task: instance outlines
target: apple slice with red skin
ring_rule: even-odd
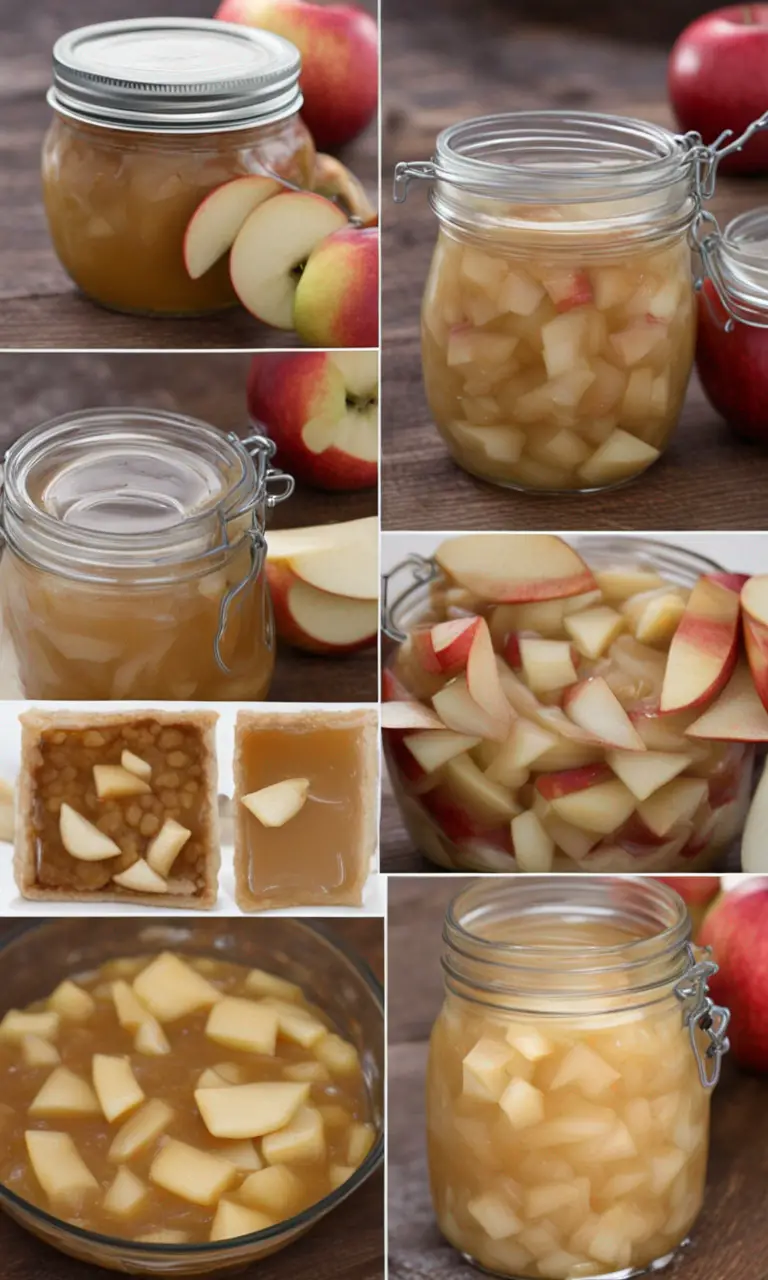
[[[396,701],[410,703],[414,702],[413,696],[408,688],[390,667],[383,667],[381,677],[381,697],[382,703]]]
[[[439,787],[421,798],[421,803],[436,821],[444,835],[455,843],[478,838],[498,849],[511,855],[513,853],[510,822],[489,826],[471,815],[457,803],[446,787]]]
[[[573,685],[565,691],[564,709],[574,722],[606,745],[632,751],[646,751],[645,744],[634,728],[626,712],[606,681],[601,677],[594,677]]]
[[[562,539],[553,535],[520,534],[462,536],[443,541],[436,553],[436,559],[441,568],[457,583],[483,599],[500,603],[519,603],[576,596],[595,589],[594,577],[586,564],[574,549]]]
[[[741,603],[744,622],[744,633],[747,656],[755,687],[764,706],[768,708],[768,575],[756,575],[746,581],[741,592]]]
[[[250,214],[241,228],[232,246],[230,258],[230,277],[234,290],[244,307],[259,320],[277,329],[293,330],[294,295],[305,265],[313,250],[327,237],[347,226],[347,217],[336,205],[320,196],[307,192],[288,192],[273,200],[265,201]]]
[[[559,771],[554,773],[544,774],[537,778],[535,788],[545,800],[551,802],[558,798],[614,780],[614,775],[608,765],[601,763],[575,769]]]
[[[504,743],[509,730],[509,719],[500,719],[491,715],[474,700],[469,691],[466,677],[460,675],[433,696],[432,703],[444,727],[465,735]]]
[[[699,707],[717,695],[725,686],[733,672],[738,655],[740,607],[739,595],[748,579],[743,575],[702,575],[694,586],[670,646],[660,701],[660,711],[664,713]]]
[[[542,727],[570,741],[589,746],[599,745],[598,739],[568,719],[560,707],[543,704],[521,679],[499,658],[497,658],[497,669],[504,694],[515,713],[533,720]]]
[[[378,627],[378,605],[376,600],[346,598],[321,591],[297,578],[288,568],[267,562],[267,576],[274,612],[276,630],[281,639],[305,651],[321,654],[340,655],[353,652],[376,644]]]
[[[479,618],[473,632],[466,665],[466,677],[469,694],[482,710],[493,719],[506,726],[510,724],[513,718],[512,710],[503,690],[498,671],[496,658],[488,625],[484,618]]]
[[[279,180],[264,175],[248,174],[231,180],[217,187],[205,197],[194,213],[187,227],[183,244],[184,263],[191,279],[199,279],[229,250],[249,215],[264,202],[285,189]]]
[[[437,624],[428,630],[420,630],[413,633],[414,649],[424,669],[432,674],[445,673],[453,675],[458,674],[466,668],[474,638],[483,620],[478,617],[470,617],[450,620]]]
[[[381,710],[381,727],[385,730],[399,730],[418,732],[429,730],[444,730],[444,724],[433,711],[419,703],[411,701],[384,701]]]
[[[745,661],[739,661],[729,682],[719,696],[685,732],[687,737],[715,741],[754,742],[768,742],[768,714],[756,690],[749,666]]]

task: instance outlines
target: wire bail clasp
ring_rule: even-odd
[[[692,944],[686,943],[686,952],[690,966],[682,978],[675,986],[674,993],[683,1005],[685,1025],[688,1029],[701,1083],[705,1089],[710,1090],[716,1086],[720,1077],[722,1057],[730,1048],[727,1032],[730,1016],[729,1010],[714,1003],[708,993],[707,980],[718,971],[718,966],[708,957],[712,954],[709,948],[704,949],[704,958],[697,961]],[[698,1031],[704,1031],[709,1041],[703,1055],[697,1036]]]
[[[437,169],[433,161],[419,161],[413,162],[406,161],[397,163],[395,170],[393,189],[393,198],[395,203],[404,203],[407,198],[408,191],[411,181],[416,180],[433,181],[438,177]]]
[[[408,556],[387,573],[382,574],[381,606],[382,612],[381,624],[383,633],[390,639],[399,644],[404,643],[408,635],[398,627],[394,619],[397,610],[410,595],[422,586],[429,584],[441,576],[442,570],[434,559],[422,557],[415,553]],[[406,569],[411,571],[411,583],[397,596],[390,601],[390,585],[392,580]]]

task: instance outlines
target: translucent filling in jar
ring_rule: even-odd
[[[683,996],[684,975],[694,963],[685,904],[672,891],[650,882],[597,880],[564,890],[551,881],[497,882],[467,889],[450,906],[444,933],[446,1000],[432,1033],[427,1092],[428,1149],[432,1195],[440,1229],[453,1246],[491,1272],[528,1280],[566,1280],[632,1274],[668,1259],[686,1237],[701,1209],[706,1172],[710,1093],[699,1072],[707,1037],[687,1024],[690,1008]]]
[[[75,284],[93,300],[118,311],[150,314],[191,315],[221,310],[238,302],[230,280],[226,253],[198,279],[191,279],[184,261],[184,237],[193,214],[209,194],[224,183],[249,174],[267,174],[304,189],[311,186],[314,168],[314,144],[298,113],[302,101],[297,86],[299,55],[292,45],[271,34],[219,22],[143,19],[80,29],[59,40],[54,51],[54,85],[48,97],[55,114],[43,146],[42,172],[45,209],[56,254]],[[139,65],[143,80],[133,84]]]
[[[0,567],[0,603],[16,657],[23,695],[37,699],[257,700],[266,696],[275,662],[271,607],[263,566],[269,453],[256,443],[253,457],[236,437],[228,437],[205,424],[174,415],[130,410],[93,411],[47,423],[18,440],[6,456],[4,524],[5,548]]]
[[[423,371],[428,401],[437,426],[457,462],[469,472],[503,486],[537,491],[597,490],[625,482],[648,468],[665,449],[680,413],[694,356],[696,314],[687,235],[693,211],[690,153],[669,132],[643,122],[583,114],[544,113],[489,117],[449,129],[438,139],[432,202],[441,226],[422,308]]]
[[[470,535],[445,541],[436,553],[434,582],[406,590],[390,614],[401,639],[384,672],[384,701],[399,704],[391,720],[383,707],[384,742],[390,777],[406,828],[417,849],[442,868],[491,872],[701,871],[718,864],[744,827],[752,782],[754,747],[749,741],[719,740],[704,720],[723,683],[702,701],[671,712],[661,710],[662,691],[673,698],[685,673],[666,675],[674,640],[695,589],[738,595],[743,576],[719,574],[717,565],[684,551],[648,540],[590,537],[569,545],[546,535]],[[541,576],[525,602],[504,603],[509,574],[518,564]],[[535,599],[536,589],[546,590],[546,564],[570,576],[559,598]]]

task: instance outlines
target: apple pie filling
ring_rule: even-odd
[[[611,871],[700,870],[716,863],[743,828],[749,799],[755,741],[768,741],[768,718],[758,695],[759,682],[740,655],[741,608],[749,598],[745,575],[708,572],[701,562],[686,562],[675,579],[656,569],[652,557],[633,556],[618,544],[597,551],[591,564],[558,537],[513,535],[471,535],[443,542],[435,556],[441,573],[427,606],[385,671],[382,721],[392,782],[415,846],[443,867],[486,871]]]
[[[16,869],[20,889],[26,897],[138,901],[160,906],[210,906],[215,901],[219,859],[214,734],[217,717],[214,713],[75,715],[32,712],[22,715],[22,773],[19,792]]]
[[[680,1005],[668,988],[652,988],[654,1000],[629,998],[638,943],[647,948],[650,936],[640,928],[594,918],[566,921],[562,913],[543,913],[496,934],[500,944],[514,944],[531,964],[523,994],[486,1004],[449,995],[432,1033],[427,1095],[429,1160],[433,1200],[440,1228],[452,1245],[493,1273],[539,1280],[576,1280],[580,1277],[632,1274],[668,1257],[686,1237],[702,1206],[708,1148],[709,1094],[702,1086]],[[557,949],[542,952],[546,976],[535,977],[536,947]],[[587,964],[612,966],[588,980],[582,976]],[[658,984],[659,964],[652,978],[648,965],[641,971]],[[548,999],[554,986],[563,999]],[[572,966],[571,979],[561,969]]]
[[[427,395],[435,422],[458,463],[470,472],[502,485],[543,491],[592,490],[621,483],[646,470],[663,452],[680,412],[694,356],[695,312],[689,247],[684,236],[647,250],[604,243],[597,256],[594,241],[560,233],[558,219],[570,217],[570,211],[550,210],[553,250],[551,258],[520,221],[518,232],[478,242],[441,231],[423,306],[423,365]],[[511,210],[521,220],[533,216],[524,210]]]
[[[374,855],[377,805],[376,712],[362,710],[349,712],[317,711],[305,714],[240,712],[237,719],[235,773],[236,798],[235,849],[236,891],[239,905],[245,912],[274,907],[344,904],[360,905]]]
[[[164,1244],[196,1244],[250,1235],[297,1215],[346,1182],[365,1159],[375,1140],[361,1064],[356,1047],[337,1034],[322,1011],[308,1002],[299,987],[271,973],[216,959],[164,954],[108,961],[100,969],[64,980],[52,994],[22,1010],[9,1010],[0,1023],[0,1182],[23,1199],[82,1229],[128,1240]]]

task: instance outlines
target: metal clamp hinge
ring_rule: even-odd
[[[399,162],[395,168],[393,197],[395,203],[405,203],[411,180],[419,180],[434,181],[437,176],[437,171],[435,165],[432,161],[420,161],[416,162]]]
[[[685,1026],[687,1026],[702,1086],[708,1090],[714,1088],[720,1077],[722,1057],[730,1048],[727,1032],[730,1016],[730,1010],[714,1004],[708,993],[707,980],[718,971],[718,966],[709,958],[698,960],[690,943],[685,947],[690,966],[683,977],[674,988],[675,994],[683,1005]],[[703,1055],[697,1033],[704,1032],[709,1042]],[[711,954],[708,949],[704,952],[707,957]]]
[[[382,574],[381,606],[382,610],[382,631],[390,639],[399,644],[407,640],[407,635],[394,623],[394,614],[405,599],[417,588],[435,581],[440,576],[442,571],[435,560],[412,553],[387,573]],[[412,571],[412,581],[394,600],[390,600],[390,582],[405,569]]]

